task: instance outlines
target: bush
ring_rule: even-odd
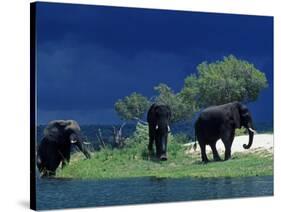
[[[177,133],[179,134],[175,134],[173,137],[175,138],[173,138],[176,143],[178,143],[183,144],[188,143],[193,141],[192,138],[187,135],[183,133]]]
[[[143,159],[147,159],[148,157],[148,153],[147,146],[149,142],[148,125],[143,124],[139,122],[138,122],[136,126],[136,129],[134,133],[131,137],[126,140],[126,147],[128,148],[137,149]],[[174,136],[170,133],[168,135],[168,150],[169,154],[176,155],[178,151],[181,147],[181,143],[177,141],[176,140]],[[187,137],[181,136],[178,137],[181,138],[181,142],[185,143],[187,142],[186,138]]]
[[[235,132],[235,136],[247,135],[248,133],[246,128],[242,127],[240,129],[236,129]]]
[[[148,131],[148,125],[143,124],[139,122],[138,122],[136,126],[136,129],[131,139],[132,139],[133,142],[142,143],[148,143],[149,138]]]
[[[128,138],[127,140],[127,144],[136,143],[143,143],[148,144],[149,140],[148,127],[148,125],[138,122],[136,126],[136,129],[132,137]],[[169,141],[174,140],[174,138],[172,134],[170,132],[168,135],[168,139]]]

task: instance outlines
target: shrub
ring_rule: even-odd
[[[174,141],[177,143],[183,144],[188,143],[193,141],[192,138],[187,135],[183,133],[177,133],[179,134],[175,134],[173,137]]]
[[[246,128],[242,127],[240,129],[236,129],[235,132],[235,136],[247,135],[248,133]]]

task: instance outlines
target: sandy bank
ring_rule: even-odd
[[[273,152],[273,134],[256,134],[254,137],[253,143],[250,149],[245,149],[243,148],[243,144],[248,144],[248,142],[249,136],[247,135],[240,136],[236,136],[233,142],[232,147],[232,153],[237,152],[247,152],[261,150],[266,150],[272,152]],[[220,152],[224,152],[225,148],[224,149],[224,145],[221,140],[219,140],[216,145],[218,151]],[[192,153],[190,152],[194,152],[194,148],[191,148],[194,143],[184,145],[187,147],[187,152]],[[211,152],[211,148],[207,145],[206,150],[207,152]],[[195,152],[201,151],[200,150],[200,148],[198,144]]]

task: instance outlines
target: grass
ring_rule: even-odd
[[[83,155],[79,152],[72,156],[70,164],[63,169],[58,170],[58,177],[88,179],[106,179],[130,177],[152,176],[160,178],[170,178],[193,177],[203,178],[216,177],[235,177],[272,175],[273,167],[272,153],[265,150],[256,152],[247,153],[234,153],[231,160],[219,162],[211,162],[207,164],[201,163],[200,154],[198,153],[186,154],[183,147],[180,145],[171,144],[169,150],[169,157],[168,161],[159,161],[153,158],[148,158],[143,146],[139,145],[122,150],[118,149],[113,150],[109,149],[105,149],[95,153],[91,160],[85,160]],[[141,147],[141,151],[137,148],[135,148],[136,146]],[[211,160],[212,156],[207,155]]]
[[[169,135],[168,150],[168,161],[160,161],[154,158],[150,158],[148,154],[147,147],[148,140],[147,126],[139,124],[133,136],[126,140],[126,146],[122,149],[112,149],[108,147],[92,154],[92,158],[88,160],[80,153],[76,153],[72,155],[70,164],[63,169],[57,170],[57,176],[67,178],[92,179],[108,179],[117,178],[138,177],[151,176],[159,178],[170,178],[193,177],[201,178],[220,177],[235,177],[258,176],[273,175],[273,157],[272,153],[265,150],[255,151],[248,153],[234,153],[231,160],[219,162],[212,162],[205,164],[201,163],[200,150],[190,154],[183,145],[182,140],[187,139],[180,135]],[[212,159],[212,155],[209,154],[207,158]]]

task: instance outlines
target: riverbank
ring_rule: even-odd
[[[273,153],[273,134],[258,134],[254,136],[254,141],[250,149],[245,149],[243,148],[243,144],[247,144],[250,136],[246,135],[236,136],[234,139],[231,150],[233,154],[234,153],[237,152],[250,153],[254,151],[265,150],[269,151],[269,152]],[[194,143],[195,142],[191,142],[185,145],[187,149],[187,153],[192,153],[195,151],[200,151],[199,147],[195,150],[192,147]],[[220,140],[218,140],[216,146],[219,153],[223,153],[225,148],[223,143],[220,138]],[[206,146],[206,152],[210,153],[212,151],[210,147],[211,146]]]
[[[260,135],[255,135],[253,147],[249,150],[243,150],[242,145],[247,142],[246,136],[237,136],[234,141],[232,159],[227,161],[217,162],[212,161],[206,165],[202,163],[200,157],[200,152],[199,147],[193,152],[185,145],[176,142],[175,139],[170,139],[168,147],[168,161],[159,161],[153,158],[149,158],[147,154],[146,142],[136,142],[123,149],[111,149],[107,148],[92,154],[91,160],[84,160],[84,156],[79,153],[72,155],[70,164],[66,167],[57,171],[58,177],[85,179],[107,179],[131,177],[138,177],[151,176],[161,178],[170,178],[193,177],[200,178],[225,177],[267,176],[273,174],[273,134],[262,134]],[[222,151],[223,149],[218,142],[218,149],[223,159]],[[212,155],[209,151],[208,156],[211,161]],[[241,146],[241,151],[239,146]]]

